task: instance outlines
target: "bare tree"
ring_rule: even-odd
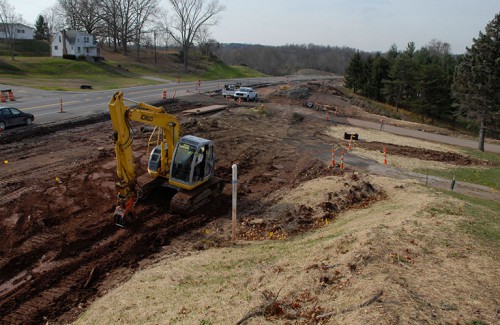
[[[436,39],[432,39],[427,46],[426,46],[430,53],[438,56],[441,57],[450,53],[451,49],[451,47],[449,43],[441,41]]]
[[[78,9],[78,0],[58,0],[58,4],[60,9],[62,9],[64,18],[65,18],[65,25],[70,29],[76,30],[80,28],[78,14],[79,16]]]
[[[166,9],[164,8],[159,7],[158,10],[154,16],[154,22],[153,20],[154,27],[152,27],[156,30],[156,34],[158,42],[163,43],[165,46],[165,50],[168,50],[172,37],[167,33],[168,27],[168,13]]]
[[[151,16],[158,10],[159,0],[135,0],[133,6],[134,17],[135,27],[135,35],[136,49],[137,59],[139,59],[140,51],[140,45],[142,33],[146,31],[143,30],[145,26],[150,20]],[[153,32],[156,33],[156,31]]]
[[[80,23],[84,30],[88,33],[94,35],[99,33],[103,26],[103,22],[102,18],[100,14],[100,0],[79,0],[80,13],[79,17]]]
[[[47,23],[48,23],[49,33],[51,36],[55,34],[65,28],[65,20],[63,12],[64,11],[58,3],[54,4],[54,5],[43,10],[41,14],[44,18]]]
[[[188,61],[189,51],[193,44],[193,42],[202,28],[215,25],[218,23],[216,16],[226,8],[220,4],[218,0],[169,0],[172,8],[173,14],[169,22],[167,31],[178,44],[182,47],[183,53],[184,70],[188,71]]]
[[[59,5],[64,10],[66,21],[69,28],[77,30],[83,29],[90,34],[94,34],[102,24],[102,18],[99,13],[101,0],[58,0]]]
[[[5,41],[10,51],[11,55],[11,60],[14,60],[14,51],[13,46],[15,38],[17,34],[16,27],[15,29],[16,24],[22,22],[22,17],[16,13],[15,8],[6,1],[8,0],[0,0],[0,32],[5,32]]]
[[[106,28],[106,34],[113,42],[113,49],[116,53],[118,51],[118,47],[120,40],[120,23],[121,19],[120,12],[119,0],[106,0],[101,2],[101,8],[100,13],[102,18],[105,22]]]
[[[136,31],[135,27],[134,4],[136,0],[105,0],[101,2],[101,8],[100,12],[102,18],[106,23],[108,29],[107,34],[112,37],[114,45],[114,50],[117,51],[117,46],[122,45],[123,51],[123,55],[128,55],[128,43],[134,40]]]
[[[207,56],[211,56],[215,55],[215,52],[221,49],[222,45],[212,38],[207,27],[205,26],[201,28],[196,38],[197,45],[199,50],[201,54]]]

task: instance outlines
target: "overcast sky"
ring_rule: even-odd
[[[465,48],[471,45],[472,41],[500,11],[500,0],[252,0],[248,1],[220,0],[227,8],[220,16],[220,24],[211,29],[213,38],[222,43],[244,43],[269,45],[308,44],[339,46],[346,46],[366,51],[387,51],[392,44],[396,44],[399,49],[403,50],[408,42],[413,41],[419,49],[435,39],[451,43],[452,52],[457,54],[465,52]],[[54,4],[57,0],[7,0],[29,25],[34,25],[37,17],[43,10]],[[167,7],[167,0],[160,0],[161,5]]]

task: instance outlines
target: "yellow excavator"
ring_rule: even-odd
[[[191,135],[180,137],[180,124],[175,116],[167,112],[162,108],[124,98],[123,92],[116,92],[109,103],[109,110],[112,123],[117,165],[117,177],[118,203],[114,213],[115,224],[122,227],[131,222],[135,215],[134,208],[147,187],[148,191],[157,187],[168,187],[176,191],[170,202],[170,211],[179,214],[189,214],[219,196],[223,188],[223,183],[221,179],[214,177],[216,158],[212,141]],[[147,169],[152,181],[141,187],[138,183],[135,169],[132,146],[134,135],[130,120],[154,127],[148,142],[148,162]],[[135,107],[129,107],[124,104],[125,100],[135,103]]]

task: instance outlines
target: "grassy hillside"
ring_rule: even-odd
[[[0,55],[0,76],[2,83],[51,90],[79,90],[81,84],[91,84],[94,89],[101,90],[153,84],[178,80],[182,81],[207,80],[225,78],[240,78],[262,76],[263,74],[246,67],[228,66],[219,61],[212,61],[202,58],[193,58],[189,73],[184,73],[182,64],[176,56],[166,52],[157,52],[157,59],[155,64],[151,51],[143,51],[139,60],[132,53],[126,57],[118,53],[103,50],[102,55],[106,60],[100,63],[94,63],[42,56],[33,57],[17,55],[13,61],[8,54]],[[143,77],[153,77],[164,81],[154,81]]]
[[[50,56],[50,45],[48,41],[36,40],[17,40],[13,42],[14,56],[18,56],[39,57]],[[9,56],[12,54],[4,42],[0,42],[0,56]]]

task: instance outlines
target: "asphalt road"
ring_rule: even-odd
[[[86,116],[107,111],[109,102],[115,92],[120,90],[124,91],[124,97],[139,102],[153,103],[162,99],[162,91],[167,90],[167,98],[188,96],[198,92],[198,82],[168,82],[161,84],[100,91],[89,90],[76,92],[60,91],[46,91],[0,84],[0,89],[12,89],[15,97],[15,102],[0,103],[0,106],[10,105],[35,115],[35,124],[44,124],[73,118]],[[199,92],[206,92],[220,90],[226,84],[240,82],[244,85],[248,85],[317,79],[319,77],[297,76],[281,77],[246,78],[211,81],[201,81]]]
[[[447,144],[469,148],[476,149],[478,148],[478,141],[460,138],[444,135],[399,127],[385,123],[383,127],[383,131],[394,134],[399,135],[431,141],[439,143]],[[335,122],[359,127],[380,130],[380,123],[350,118],[336,117]],[[485,143],[485,151],[497,153],[500,153],[500,145]]]

